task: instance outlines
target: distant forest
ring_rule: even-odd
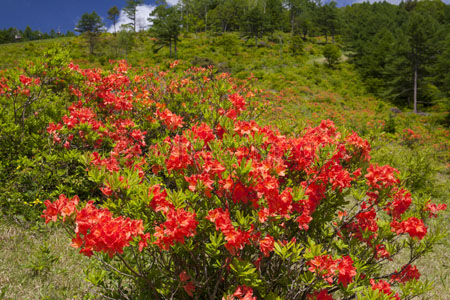
[[[278,31],[289,32],[305,40],[315,36],[324,36],[326,43],[337,43],[344,50],[349,62],[354,64],[361,74],[371,92],[381,97],[403,105],[413,105],[416,111],[417,104],[432,105],[450,95],[450,6],[438,0],[408,1],[395,5],[386,2],[358,3],[338,8],[337,3],[333,1],[326,3],[319,1],[297,0],[182,0],[171,12],[164,1],[160,2],[161,13],[155,10],[153,31],[157,37],[162,38],[169,34],[163,31],[175,22],[174,28],[187,32],[211,31],[216,32],[239,31],[245,37],[254,39],[257,46],[259,39],[267,35],[272,36]],[[178,16],[171,19],[170,14]]]
[[[59,37],[63,37],[76,36],[73,32],[69,31],[65,34],[60,32],[53,29],[48,33],[44,33],[38,30],[34,30],[29,26],[27,26],[24,31],[16,28],[11,27],[6,29],[0,29],[0,44],[16,42],[30,41],[44,39],[50,39]]]
[[[335,44],[344,51],[345,58],[358,70],[372,93],[401,105],[414,105],[415,112],[418,104],[433,105],[450,96],[450,6],[438,0],[408,1],[395,5],[386,2],[358,3],[338,8],[335,1],[323,3],[319,0],[315,1],[305,0],[180,0],[176,6],[169,6],[166,1],[159,0],[155,9],[148,18],[152,24],[147,31],[162,46],[169,46],[172,57],[172,47],[176,55],[177,43],[183,33],[209,32],[219,34],[227,32],[239,32],[242,38],[252,41],[254,46],[260,47],[264,45],[263,39],[269,38],[277,43],[278,32],[290,33],[295,44],[302,48],[301,42],[317,36],[323,37],[326,44]],[[105,28],[101,18],[95,13],[83,15],[75,30],[87,36],[91,44],[91,54],[93,54],[95,35],[99,35]],[[54,31],[49,34],[43,34],[28,27],[23,32],[15,29],[0,30],[0,43],[31,40],[62,36]],[[137,27],[136,7],[144,3],[142,0],[127,0],[124,10],[131,21],[125,28],[117,28],[117,31],[126,29],[130,32],[135,32]],[[119,13],[118,7],[112,7],[108,12],[108,17],[115,26]],[[70,31],[65,35],[74,35]]]

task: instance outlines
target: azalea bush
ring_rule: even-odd
[[[429,220],[446,206],[412,196],[401,180],[398,170],[388,165],[371,164],[370,144],[354,132],[339,132],[329,119],[288,136],[271,127],[259,125],[258,118],[263,111],[271,108],[262,91],[252,88],[251,80],[239,81],[205,68],[178,69],[176,61],[165,69],[132,69],[125,61],[115,62],[113,70],[84,69],[70,63],[69,69],[81,79],[68,87],[76,98],[60,121],[50,123],[47,130],[57,149],[80,152],[88,177],[97,189],[90,199],[62,194],[54,201],[47,200],[42,217],[48,222],[60,222],[71,235],[73,245],[81,254],[97,259],[88,275],[88,280],[103,288],[104,295],[110,299],[410,299],[428,290],[431,284],[420,281],[421,274],[414,263],[430,250],[442,235],[429,226]]]

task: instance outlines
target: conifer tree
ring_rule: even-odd
[[[130,23],[133,27],[134,32],[136,32],[137,7],[140,5],[144,4],[143,0],[126,0],[126,5],[123,9],[126,15],[131,21],[131,23]]]
[[[108,19],[112,21],[113,22],[114,30],[114,34],[116,34],[116,26],[117,18],[119,15],[119,8],[118,10],[117,6],[114,6],[110,8],[107,13],[108,13]]]
[[[89,47],[90,54],[94,54],[94,48],[98,41],[98,38],[101,32],[104,25],[99,15],[94,11],[91,13],[86,13],[82,15],[79,21],[76,26],[75,31],[79,32],[82,34],[84,34],[87,39]]]
[[[179,35],[181,31],[181,24],[180,11],[178,6],[168,6],[167,2],[164,0],[158,2],[159,4],[152,12],[150,15],[149,21],[152,22],[151,32],[153,33],[158,40],[158,43],[163,46],[169,46],[170,56],[172,58],[172,45],[174,49],[175,58],[177,58],[177,43],[179,40]]]

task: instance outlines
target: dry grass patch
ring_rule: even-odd
[[[71,299],[87,299],[94,289],[84,279],[83,269],[89,264],[87,258],[78,254],[76,250],[70,247],[68,238],[61,228],[48,228],[40,223],[36,225],[24,224],[0,216],[0,300],[25,300],[44,299],[48,300]]]

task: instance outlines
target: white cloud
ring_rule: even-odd
[[[175,5],[180,1],[178,0],[167,0],[167,3],[170,5]]]
[[[384,0],[358,0],[354,2],[359,3],[368,2],[372,3],[377,2],[381,2]],[[388,3],[398,5],[403,0],[387,0]]]
[[[136,22],[136,30],[142,30],[147,29],[150,24],[151,23],[147,20],[149,17],[150,13],[154,10],[155,6],[149,5],[144,5],[146,4],[137,7]],[[120,26],[123,25],[131,23],[131,20],[128,18],[123,10],[121,10],[120,13],[119,17],[116,23],[116,28],[118,32],[120,30]],[[108,29],[107,31],[112,33],[113,31],[114,33],[114,25],[111,25]],[[173,3],[174,0],[169,1]]]

